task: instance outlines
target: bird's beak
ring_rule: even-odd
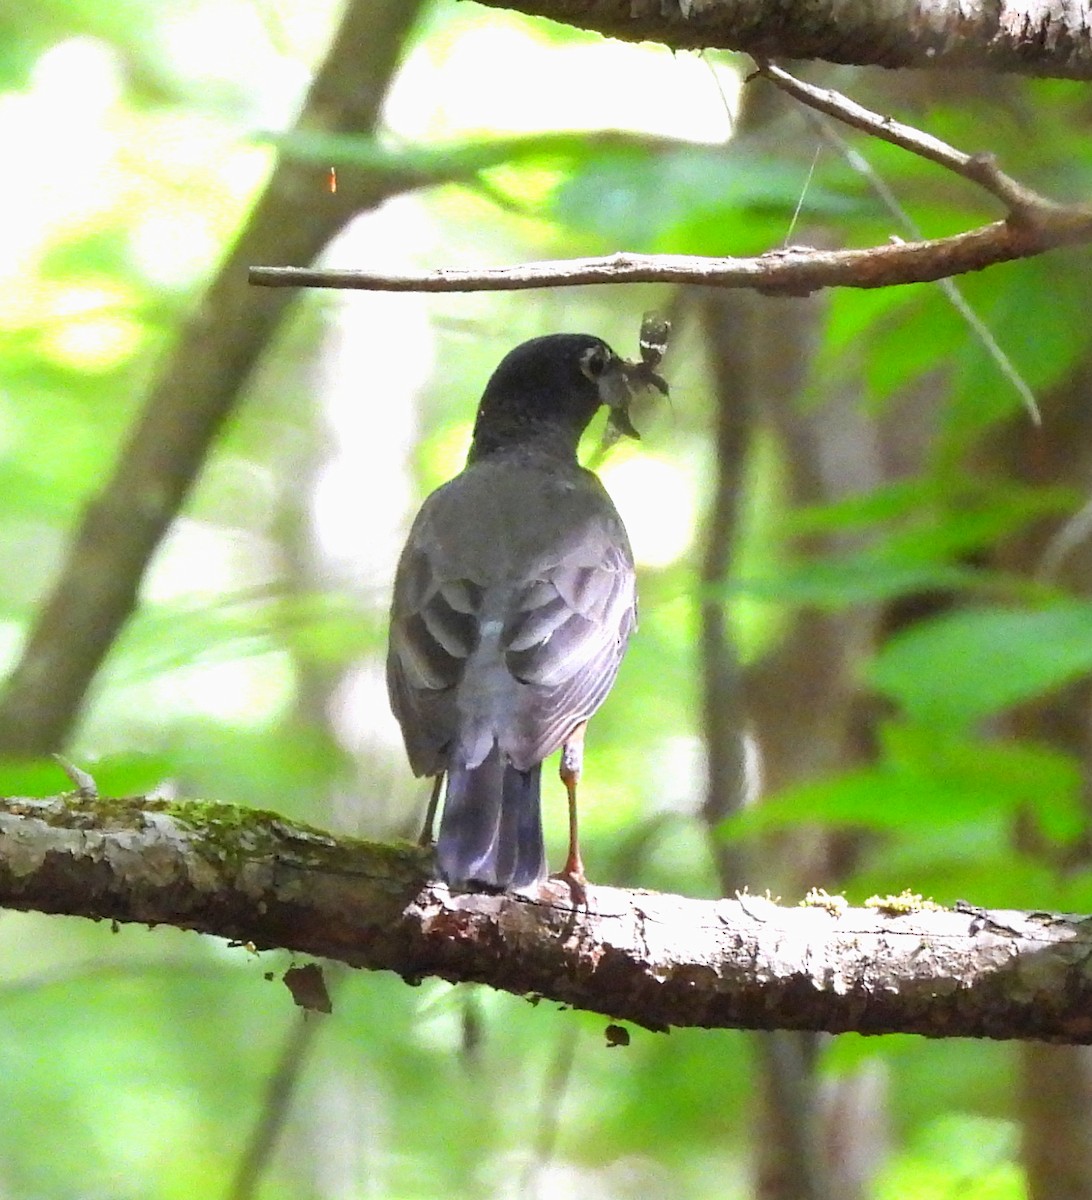
[[[649,364],[615,357],[598,379],[600,400],[610,409],[608,422],[617,432],[636,439],[641,437],[629,417],[629,408],[636,394],[652,387],[664,396],[668,395],[668,386],[665,380],[653,371]]]

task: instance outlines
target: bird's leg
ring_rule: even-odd
[[[433,845],[433,826],[445,773],[441,771],[434,778],[433,785],[422,828],[418,838],[418,844],[425,847]]]
[[[586,879],[579,847],[577,803],[577,786],[582,768],[584,741],[586,722],[576,727],[562,747],[559,775],[566,788],[568,799],[569,833],[569,845],[566,863],[557,877],[567,882],[578,903],[586,903],[585,889]]]

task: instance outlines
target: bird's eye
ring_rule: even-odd
[[[610,353],[605,346],[598,346],[585,351],[581,359],[581,370],[588,378],[594,380],[599,378],[607,368],[610,358]]]

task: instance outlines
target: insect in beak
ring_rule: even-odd
[[[648,312],[643,318],[639,338],[640,362],[617,359],[617,369],[624,387],[616,389],[614,397],[608,401],[609,406],[608,429],[616,435],[624,435],[637,439],[641,438],[628,415],[630,406],[637,392],[653,389],[666,397],[669,393],[668,383],[656,371],[666,352],[671,327],[671,323],[654,312]]]
[[[644,315],[639,336],[639,345],[641,362],[635,365],[635,372],[646,386],[653,387],[666,397],[669,393],[668,384],[656,371],[663,359],[666,352],[671,330],[671,322],[654,312],[649,312]]]

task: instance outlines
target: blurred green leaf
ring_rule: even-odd
[[[961,277],[961,288],[1016,369],[1040,399],[1069,375],[1092,343],[1092,334],[1086,314],[1090,254],[1086,248],[1076,247],[1063,254],[1055,253],[999,266],[988,281],[970,276]],[[943,414],[944,436],[954,450],[960,450],[998,420],[1013,415],[1020,403],[1012,386],[1004,381],[979,340],[967,337],[952,356],[953,382]]]
[[[911,1194],[917,1200],[949,1200],[955,1191],[966,1200],[1025,1200],[1027,1193],[1024,1171],[1018,1160],[1019,1146],[1019,1128],[1013,1120],[991,1119],[965,1113],[951,1113],[928,1124],[923,1134],[919,1134],[915,1147],[895,1157],[882,1170],[876,1183],[876,1200],[899,1200]]]
[[[1043,834],[1061,845],[1073,841],[1085,830],[1080,767],[1071,757],[1049,747],[1017,742],[992,742],[966,737],[928,725],[892,721],[884,727],[877,765],[796,785],[729,819],[720,829],[728,837],[749,836],[762,831],[812,822],[898,832],[900,838],[914,839],[916,828],[927,829],[929,836],[977,822],[1000,823],[999,829],[1009,828],[1016,813],[1034,816]]]
[[[19,760],[13,759],[0,759],[0,795],[8,797],[47,797],[71,790],[74,786],[61,766],[52,759]]]
[[[84,760],[74,761],[73,765],[91,776],[100,795],[115,797],[146,794],[166,781],[172,774],[172,764],[167,757],[145,753],[127,752]],[[51,758],[31,760],[0,760],[0,796],[47,797],[73,791],[77,787],[60,763]]]
[[[964,727],[1004,709],[1070,682],[1092,669],[1092,601],[1060,601],[1034,611],[987,605],[957,610],[918,625],[896,636],[881,649],[869,670],[869,678],[882,691],[898,702],[913,719],[943,727]]]
[[[579,230],[608,235],[618,244],[654,245],[659,251],[697,252],[695,229],[717,238],[717,244],[706,243],[706,253],[742,252],[731,246],[740,233],[733,223],[741,212],[775,214],[783,234],[799,199],[807,171],[761,149],[734,144],[730,147],[679,146],[654,152],[620,151],[591,158],[558,190],[554,215],[563,223]],[[846,216],[860,209],[860,201],[839,191],[829,190],[814,181],[807,191],[808,211],[818,216]]]
[[[1002,482],[955,486],[938,477],[920,476],[822,505],[809,506],[786,515],[783,532],[792,537],[856,532],[869,541],[864,546],[772,563],[768,576],[733,579],[731,592],[791,604],[810,604],[833,607],[878,601],[913,593],[959,591],[1040,597],[1045,589],[1034,581],[967,564],[964,557],[993,545],[1001,537],[1024,527],[1032,519],[1071,511],[1080,500],[1072,488],[1033,488]]]
[[[1076,508],[1082,501],[1077,489],[1061,486],[1028,486],[1012,480],[990,479],[950,479],[940,472],[895,480],[865,492],[852,494],[829,503],[804,506],[791,512],[785,526],[793,535],[863,529],[900,520],[906,523],[907,550],[926,537],[930,553],[938,542],[944,550],[973,548],[1021,527],[1025,522],[1041,516],[1063,514]],[[930,537],[931,529],[939,531]]]
[[[262,133],[257,139],[272,144],[291,159],[319,166],[355,167],[423,183],[438,183],[466,179],[498,167],[548,164],[571,171],[610,170],[619,163],[633,165],[676,151],[674,141],[618,131],[564,131],[470,139],[461,142],[394,145],[371,137],[295,130],[285,133]]]
[[[745,595],[788,604],[799,604],[835,608],[889,599],[913,592],[970,589],[1000,583],[1001,577],[967,567],[937,563],[918,563],[901,561],[882,550],[870,549],[851,554],[829,556],[789,566],[764,579],[753,578],[734,581],[731,590]]]

